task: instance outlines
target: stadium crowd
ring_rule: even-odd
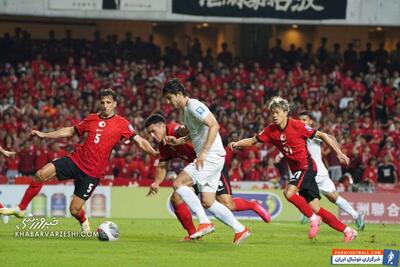
[[[170,120],[179,121],[179,115],[161,99],[161,88],[165,81],[176,77],[183,81],[191,96],[202,100],[211,108],[220,124],[220,133],[225,143],[253,135],[263,129],[268,123],[267,103],[272,96],[279,95],[289,100],[292,108],[292,116],[303,110],[310,111],[318,128],[335,136],[344,151],[351,159],[349,166],[341,166],[334,152],[324,146],[322,152],[332,178],[343,191],[358,189],[350,183],[372,186],[377,183],[397,184],[400,171],[400,43],[390,52],[386,51],[382,43],[377,49],[367,42],[364,50],[357,52],[351,43],[344,52],[337,42],[329,50],[326,37],[321,39],[320,47],[314,49],[310,43],[304,49],[291,44],[289,50],[283,49],[281,41],[265,53],[265,57],[251,60],[242,60],[233,56],[227,43],[222,45],[222,52],[214,58],[210,47],[204,52],[199,40],[195,38],[188,43],[186,51],[180,51],[176,42],[162,49],[155,44],[151,35],[146,42],[127,33],[124,40],[119,41],[117,35],[110,35],[104,40],[99,32],[94,33],[93,41],[72,38],[72,31],[67,31],[65,39],[57,39],[52,30],[46,40],[31,39],[29,32],[17,28],[13,35],[5,34],[0,40],[0,144],[6,149],[16,151],[18,155],[6,159],[0,156],[0,174],[8,178],[1,181],[13,183],[16,176],[32,174],[50,160],[63,156],[74,150],[77,140],[56,140],[51,143],[28,135],[31,129],[50,131],[62,126],[71,126],[96,109],[97,93],[101,88],[110,87],[119,93],[118,112],[132,122],[142,136],[147,136],[143,124],[146,117],[155,111],[160,111]],[[287,163],[279,160],[278,151],[271,146],[264,146],[260,149],[250,148],[234,152],[227,150],[226,164],[232,181],[268,181],[268,187],[281,188],[288,179]],[[122,142],[114,149],[106,178],[120,177],[137,181],[153,178],[155,169],[155,159],[140,153],[135,145]],[[174,176],[182,167],[182,161],[171,161],[169,177]]]

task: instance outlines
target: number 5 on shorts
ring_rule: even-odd
[[[90,183],[87,190],[87,193],[90,193],[92,191],[93,187],[94,184],[92,183]]]

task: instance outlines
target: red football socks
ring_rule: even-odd
[[[25,193],[19,205],[20,210],[25,210],[31,201],[40,191],[43,186],[43,183],[33,181],[29,186],[25,192]]]
[[[232,199],[235,205],[235,211],[242,211],[249,210],[253,210],[254,204],[255,203],[242,198],[234,198]]]
[[[313,211],[312,209],[305,199],[301,196],[297,194],[295,194],[289,198],[288,197],[288,201],[295,205],[300,211],[302,213],[308,218],[309,218],[313,215]]]
[[[85,213],[84,208],[82,208],[79,213],[79,214],[75,216],[74,214],[74,217],[81,223],[85,222],[87,219],[85,215]]]
[[[316,214],[318,215],[322,218],[323,222],[327,224],[334,229],[340,232],[343,232],[346,227],[347,226],[337,219],[337,217],[330,212],[322,208],[320,208],[319,212]]]
[[[190,235],[194,234],[196,231],[196,229],[193,223],[192,216],[192,215],[189,209],[186,205],[185,203],[182,203],[173,208],[176,211],[174,211],[178,219],[183,227],[188,233]]]

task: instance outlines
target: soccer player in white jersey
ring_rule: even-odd
[[[351,216],[352,216],[356,223],[358,230],[363,230],[365,226],[364,221],[364,215],[357,212],[353,208],[348,201],[339,195],[334,184],[330,178],[329,173],[327,169],[322,160],[321,152],[321,148],[322,140],[314,137],[313,139],[307,139],[307,148],[309,152],[314,160],[317,166],[318,171],[317,172],[316,180],[320,193],[326,196],[328,200],[336,205]],[[308,111],[304,111],[299,113],[299,119],[312,128],[314,121],[312,115]],[[336,138],[330,134],[329,136],[332,140],[337,143]]]
[[[233,229],[235,233],[233,243],[238,244],[245,240],[250,234],[249,229],[241,224],[227,207],[216,201],[216,193],[222,169],[223,169],[226,154],[219,132],[219,125],[214,116],[210,111],[207,106],[198,100],[189,97],[185,88],[177,79],[173,79],[166,84],[163,89],[163,95],[169,104],[182,112],[183,118],[183,123],[189,131],[188,135],[178,138],[171,136],[166,137],[165,142],[169,144],[181,145],[187,141],[191,140],[197,157],[193,162],[187,165],[174,181],[173,186],[176,192],[195,214],[199,220],[199,225],[197,231],[189,237],[193,239],[201,237],[214,231],[215,227],[206,214],[204,208],[211,212],[215,217]],[[201,202],[190,187],[196,183],[201,195]]]

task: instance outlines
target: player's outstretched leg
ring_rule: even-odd
[[[298,190],[296,186],[289,184],[284,191],[284,194],[287,200],[297,207],[301,213],[305,215],[310,221],[310,229],[308,235],[309,239],[316,237],[319,231],[319,227],[322,221],[320,216],[316,215],[313,211],[311,207],[304,198],[298,194],[297,193]]]
[[[185,230],[187,231],[188,235],[183,238],[182,241],[188,241],[193,240],[189,237],[196,232],[196,229],[193,223],[192,216],[192,215],[189,209],[176,192],[174,192],[171,197],[171,203],[174,209],[174,212],[176,216]]]
[[[182,171],[175,180],[173,184],[175,191],[187,205],[191,211],[195,213],[199,221],[199,225],[197,230],[194,234],[189,237],[195,239],[201,237],[210,233],[214,232],[215,228],[213,224],[207,216],[203,207],[199,199],[196,195],[188,186],[191,186],[193,182],[192,178],[184,171]]]
[[[229,209],[224,205],[215,200],[215,193],[211,192],[202,192],[201,197],[203,206],[214,215],[214,216],[225,224],[229,226],[233,229],[235,233],[233,243],[239,244],[249,237],[251,234],[248,228],[241,224],[234,216],[230,209]]]
[[[354,210],[354,209],[347,200],[342,197],[336,192],[333,192],[326,194],[326,196],[331,202],[335,204],[341,209],[351,216],[352,216],[355,221],[358,230],[362,231],[365,228],[364,215]]]
[[[314,199],[310,203],[315,213],[322,218],[323,222],[327,224],[332,228],[344,234],[344,240],[345,242],[349,242],[353,240],[357,237],[357,231],[351,228],[344,224],[339,220],[338,220],[336,216],[327,210],[321,207],[320,207],[318,198]]]
[[[217,195],[217,201],[221,203],[227,207],[232,211],[244,211],[251,210],[253,211],[261,217],[266,223],[270,222],[271,218],[270,214],[255,200],[250,201],[246,199],[242,198],[232,198],[232,195],[228,194],[223,194],[221,195]]]
[[[0,208],[0,214],[9,215],[14,215],[19,218],[25,217],[26,213],[26,208],[34,197],[38,194],[43,186],[43,181],[48,181],[54,177],[55,177],[56,172],[54,164],[48,162],[43,168],[36,172],[34,181],[32,181],[28,188],[27,188],[23,197],[19,205],[15,207],[7,208]]]
[[[85,200],[84,200],[79,197],[75,195],[74,195],[72,200],[70,204],[70,211],[71,215],[75,217],[79,222],[81,226],[81,231],[85,233],[91,232],[90,231],[90,226],[89,221],[85,215],[85,212],[83,207],[85,202]]]

